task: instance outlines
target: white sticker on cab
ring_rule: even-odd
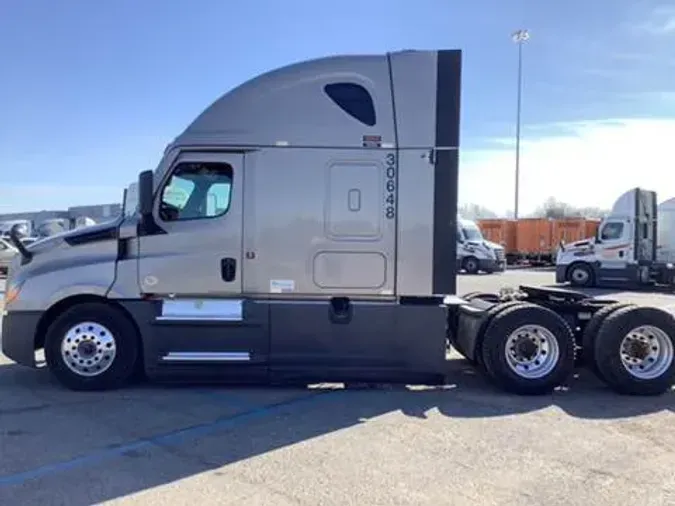
[[[294,280],[284,280],[274,279],[270,281],[270,293],[280,293],[293,292],[295,289],[295,285]]]

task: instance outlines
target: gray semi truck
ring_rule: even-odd
[[[673,316],[659,309],[594,299],[573,291],[521,287],[496,294],[477,293],[456,297],[456,248],[461,62],[460,50],[426,50],[367,55],[332,56],[289,65],[255,77],[230,91],[206,108],[166,149],[156,170],[141,172],[133,189],[135,209],[126,209],[116,221],[58,234],[27,247],[14,240],[20,251],[9,268],[3,321],[2,352],[19,364],[36,368],[36,350],[44,349],[47,367],[65,387],[77,390],[113,389],[142,376],[155,381],[195,378],[238,383],[328,382],[445,384],[448,346],[456,348],[502,389],[521,394],[545,394],[564,384],[581,358],[616,392],[654,395],[669,389],[673,381]]]

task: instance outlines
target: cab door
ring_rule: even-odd
[[[598,232],[599,243],[597,249],[599,259],[598,281],[613,282],[622,282],[630,280],[630,273],[627,268],[628,264],[632,259],[631,224],[631,220],[619,219],[615,220],[611,220],[604,221]]]
[[[138,280],[141,293],[161,295],[222,297],[242,294],[242,191],[244,154],[185,152],[175,158],[165,178],[159,183],[153,208],[154,217],[159,229],[139,238]]]
[[[191,375],[225,378],[230,377],[236,381],[255,381],[266,377],[269,352],[269,322],[267,305],[242,298],[242,215],[244,154],[187,152],[179,154],[172,162],[165,178],[158,184],[152,212],[157,225],[139,237],[138,280],[142,294],[155,296],[150,299],[153,306],[151,330],[144,335],[144,351],[147,374],[152,377],[185,372]]]

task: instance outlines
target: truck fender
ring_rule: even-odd
[[[520,301],[511,301],[503,303],[497,303],[488,308],[486,311],[481,311],[471,303],[467,305],[457,307],[458,314],[456,325],[453,326],[455,330],[451,335],[450,342],[455,347],[458,352],[471,362],[480,364],[481,358],[479,352],[485,330],[490,322],[496,315],[509,308],[521,305],[526,305],[530,303]],[[480,304],[480,300],[476,305]]]

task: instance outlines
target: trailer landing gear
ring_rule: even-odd
[[[658,395],[670,389],[675,380],[675,317],[662,309],[593,298],[571,290],[538,288],[522,286],[518,289],[497,294],[472,293],[463,298],[467,303],[455,307],[450,313],[451,343],[457,351],[482,369],[491,381],[503,390],[522,395],[537,395],[549,393],[566,382],[573,372],[579,349],[584,363],[607,385],[617,393],[637,395]]]

